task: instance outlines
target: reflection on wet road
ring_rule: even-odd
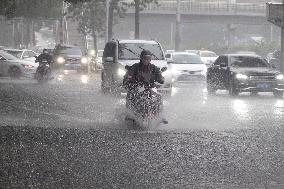
[[[284,134],[283,125],[284,103],[283,99],[275,99],[272,94],[261,94],[255,96],[245,93],[237,97],[230,97],[226,91],[220,91],[214,96],[207,95],[205,83],[191,84],[181,83],[175,84],[172,96],[164,97],[164,115],[169,121],[169,125],[161,125],[157,130],[143,131],[130,126],[125,122],[125,95],[110,94],[106,95],[100,91],[100,78],[99,74],[86,75],[66,71],[55,75],[54,79],[44,86],[30,80],[12,80],[8,78],[0,78],[0,155],[0,187],[9,188],[115,188],[233,188],[237,189],[254,188],[266,188],[279,189],[284,187],[284,163],[283,159],[284,149]]]
[[[164,115],[169,121],[169,125],[162,125],[159,129],[164,130],[183,129],[208,129],[219,130],[248,128],[271,127],[276,127],[280,125],[282,121],[284,112],[284,103],[283,99],[274,98],[272,94],[266,93],[261,93],[256,96],[252,96],[248,93],[244,93],[237,97],[230,97],[226,91],[219,91],[216,95],[212,96],[207,94],[205,83],[197,83],[193,84],[187,83],[176,83],[173,88],[171,97],[165,95],[164,102]],[[17,102],[22,100],[21,104],[25,104],[25,107],[33,111],[33,109],[44,112],[48,111],[51,115],[52,114],[76,117],[89,127],[93,125],[104,125],[116,125],[115,128],[123,128],[124,123],[123,119],[125,112],[125,95],[104,95],[100,89],[100,79],[99,74],[86,75],[76,73],[69,71],[65,71],[56,75],[54,79],[47,84],[42,86],[31,80],[15,80],[1,79],[2,89],[10,91],[15,94],[11,98]],[[52,103],[38,107],[32,107],[36,104],[41,103],[41,100],[52,101],[54,105]],[[11,101],[10,106],[19,106]],[[25,93],[25,97],[21,97],[18,93]],[[54,126],[62,125],[54,121]],[[5,113],[5,106],[3,103],[2,110]],[[7,118],[14,115],[6,115]],[[50,112],[50,108],[55,111]],[[58,121],[62,121],[59,116]]]

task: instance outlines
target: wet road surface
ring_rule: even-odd
[[[125,114],[125,96],[105,95],[100,92],[100,79],[99,74],[85,76],[75,73],[63,73],[48,84],[42,86],[28,79],[14,80],[7,78],[0,79],[0,174],[0,188],[151,188],[284,188],[284,132],[283,125],[284,103],[283,99],[275,99],[272,94],[261,94],[255,96],[245,93],[233,98],[229,96],[227,92],[221,91],[214,96],[208,96],[203,83],[190,84],[182,83],[176,84],[172,96],[164,98],[164,115],[169,121],[169,125],[162,125],[155,129],[146,131],[138,129],[124,120]]]

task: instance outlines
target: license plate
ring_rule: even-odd
[[[257,83],[257,88],[264,89],[266,89],[271,88],[271,84],[269,83],[259,83],[258,85]]]
[[[191,75],[182,75],[178,77],[178,81],[187,81],[196,80],[199,78],[197,76]]]

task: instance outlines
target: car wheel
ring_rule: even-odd
[[[283,91],[275,91],[274,90],[273,95],[278,98],[282,98],[283,96]]]
[[[229,84],[229,95],[232,96],[238,96],[239,92],[240,91],[237,91],[236,87],[232,79]]]
[[[14,66],[10,68],[8,72],[9,72],[9,76],[13,78],[19,78],[21,76],[21,72],[20,68],[19,68],[15,66]]]

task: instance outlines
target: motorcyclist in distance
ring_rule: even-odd
[[[40,64],[43,60],[47,60],[50,65],[52,61],[53,56],[52,58],[52,55],[50,55],[47,49],[43,49],[43,53],[38,56],[35,61],[35,62],[39,62]]]
[[[53,59],[52,55],[50,55],[47,49],[43,49],[43,53],[41,54],[37,57],[36,58],[35,62],[39,62],[39,66],[38,66],[36,71],[35,78],[37,78],[37,74],[40,68],[45,64],[46,64],[44,61],[47,61],[47,65],[48,64],[51,65]],[[53,78],[52,76],[51,78]]]

